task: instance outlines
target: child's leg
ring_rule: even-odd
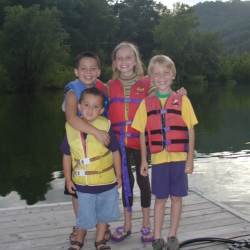
[[[180,197],[170,196],[171,202],[170,222],[170,230],[168,236],[168,237],[172,237],[172,236],[176,237],[177,230],[179,223],[180,218],[182,209],[182,197]]]
[[[98,242],[104,239],[106,229],[107,225],[107,223],[98,222],[97,225],[97,231],[96,242]],[[102,246],[106,245],[104,244],[100,244],[98,247],[98,249]]]
[[[165,212],[165,206],[167,199],[157,199],[157,197],[155,197],[154,214],[154,237],[155,239],[159,239],[161,238],[161,234],[162,226],[164,218]]]
[[[141,157],[141,153],[140,150],[136,149],[131,149],[131,151],[135,161],[136,173],[136,178],[138,185],[140,189],[140,194],[142,210],[143,216],[142,227],[146,227],[144,228],[150,227],[149,215],[150,211],[151,199],[151,190],[150,186],[149,177],[145,177],[140,174]]]
[[[77,219],[78,211],[78,202],[77,197],[76,199],[73,195],[72,197],[72,201],[74,212]]]
[[[75,241],[81,243],[83,243],[83,240],[85,235],[87,231],[78,227],[76,229],[76,237]],[[73,247],[77,249],[79,249],[82,248],[78,245],[72,244],[72,248]]]

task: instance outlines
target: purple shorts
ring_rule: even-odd
[[[153,165],[152,166],[151,182],[152,192],[157,198],[158,199],[165,199],[169,197],[169,195],[172,196],[179,197],[183,197],[188,195],[188,183],[187,174],[183,171],[185,171],[185,167],[186,161],[182,161],[180,162],[172,162]]]

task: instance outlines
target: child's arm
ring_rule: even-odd
[[[76,189],[74,184],[71,179],[71,168],[72,160],[71,156],[64,154],[63,155],[63,163],[62,161],[63,165],[64,175],[66,183],[67,191],[68,189],[69,193],[74,194]]]
[[[148,170],[147,153],[145,141],[145,135],[144,133],[140,133],[140,139],[141,155],[141,161],[140,174],[145,177],[148,176]]]
[[[72,91],[67,94],[66,100],[65,111],[65,113],[67,122],[75,129],[79,131],[83,132],[87,134],[91,134],[95,136],[100,143],[104,146],[105,146],[109,145],[110,141],[110,137],[108,133],[107,132],[103,130],[99,130],[82,119],[78,116],[78,103],[76,95]]]
[[[121,156],[119,150],[118,150],[114,152],[113,153],[113,157],[114,165],[116,176],[117,185],[116,186],[117,189],[121,187],[122,185],[122,178],[121,161]]]
[[[188,158],[186,162],[185,171],[188,174],[192,174],[193,170],[193,165],[194,151],[194,147],[195,135],[194,128],[190,128],[188,131],[189,137],[189,143]]]

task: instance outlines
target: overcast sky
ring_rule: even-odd
[[[178,1],[172,0],[159,0],[156,2],[161,2],[163,4],[169,8],[167,9],[172,9],[172,5],[177,2],[183,3],[185,4],[189,4],[187,5],[192,6],[200,2],[206,2],[203,0],[182,0]],[[221,1],[224,2],[225,2],[225,0]]]

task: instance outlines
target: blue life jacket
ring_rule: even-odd
[[[81,94],[86,88],[86,87],[81,81],[77,79],[77,80],[71,82],[66,85],[63,92],[63,101],[64,101],[69,90],[71,90],[76,94],[78,102],[79,104]],[[107,92],[102,82],[98,79],[97,79],[94,85],[95,88],[97,88],[103,92],[105,96],[104,113],[103,111],[102,116],[106,117],[107,116],[108,106],[108,97]],[[78,109],[78,115],[81,116],[83,115],[81,113]]]

